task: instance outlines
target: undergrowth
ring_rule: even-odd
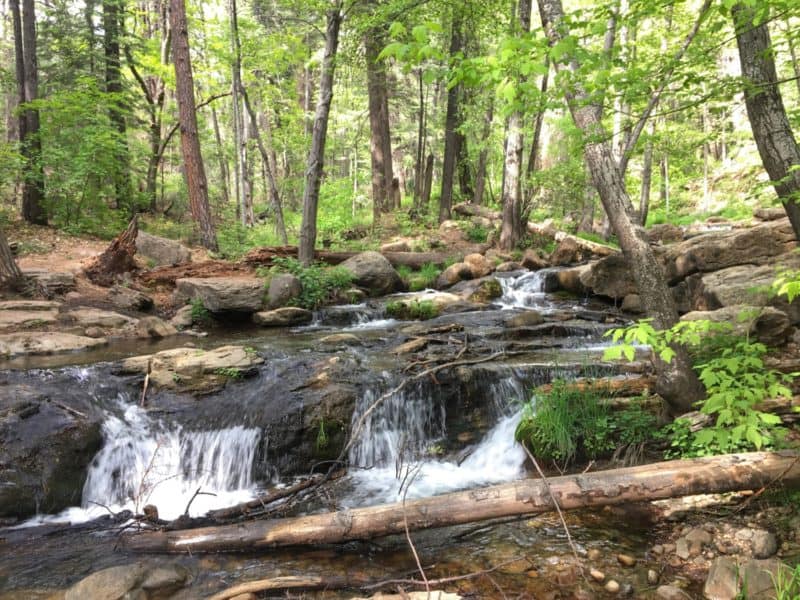
[[[354,276],[350,271],[342,267],[328,267],[322,264],[313,264],[307,267],[303,266],[296,258],[275,258],[272,266],[266,274],[271,275],[275,273],[289,273],[297,277],[301,284],[301,293],[290,301],[291,305],[311,310],[335,300],[338,294],[351,287]]]

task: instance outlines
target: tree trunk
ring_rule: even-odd
[[[759,19],[760,25],[755,24],[755,8],[738,2],[732,9],[744,85],[745,104],[754,137],[764,166],[791,222],[796,239],[800,240],[800,163],[800,152],[785,110],[779,87],[768,26],[769,19]]]
[[[194,85],[191,65],[187,23],[184,0],[170,0],[170,24],[175,37],[173,53],[176,81],[176,97],[179,109],[179,117],[181,136],[181,145],[191,212],[200,230],[201,242],[206,249],[217,251],[217,244],[214,225],[211,217],[208,198],[208,188],[200,146],[194,96]]]
[[[133,203],[128,142],[124,110],[125,103],[122,97],[123,90],[121,74],[120,35],[120,25],[124,16],[124,0],[103,0],[103,17],[106,93],[110,95],[111,107],[109,111],[109,118],[117,132],[119,138],[116,143],[117,151],[116,162],[113,175],[116,207],[120,208],[127,205],[132,213],[134,209]]]
[[[639,223],[644,227],[646,223],[649,210],[653,161],[654,138],[656,124],[655,120],[651,120],[650,127],[650,136],[646,143],[643,157],[642,176],[639,209]]]
[[[280,198],[274,173],[272,172],[269,153],[262,139],[257,123],[256,115],[250,103],[246,89],[243,86],[242,93],[245,107],[248,113],[251,128],[255,138],[261,156],[264,169],[266,173],[268,188],[268,192],[275,222],[275,229],[281,241],[284,245],[288,243],[288,239],[285,226]]]
[[[303,265],[310,265],[313,260],[317,233],[317,212],[322,174],[324,165],[324,157],[329,115],[333,92],[335,62],[339,39],[339,31],[342,17],[341,12],[341,4],[338,0],[332,9],[327,11],[326,22],[325,48],[318,100],[313,125],[311,145],[308,156],[304,192],[302,221],[299,239],[298,258]]]
[[[227,158],[226,160],[217,114],[215,109],[212,105],[211,110],[212,124],[215,138],[218,162],[220,173],[220,182],[223,199],[223,203],[227,205],[230,201],[229,188],[229,172]]]
[[[433,154],[429,154],[426,160],[426,164],[425,168],[424,177],[423,191],[420,204],[427,209],[430,203],[433,176],[434,158]]]
[[[418,121],[418,127],[414,182],[414,207],[419,211],[422,206],[422,198],[424,175],[424,170],[425,142],[426,138],[425,131],[425,121],[426,117],[424,88],[423,71],[421,66],[418,72],[418,90],[419,94]]]
[[[459,138],[457,130],[460,122],[459,107],[460,85],[454,85],[448,90],[445,122],[443,167],[442,168],[442,180],[439,207],[439,219],[440,223],[450,218],[450,213],[453,200],[453,189],[455,177],[457,157],[459,153]],[[449,52],[451,58],[456,56],[463,48],[462,19],[456,6],[454,12]]]
[[[0,290],[8,288],[16,288],[22,280],[22,274],[16,262],[9,246],[8,242],[2,229],[0,229]]]
[[[788,451],[779,453],[751,453],[672,461],[613,470],[555,477],[548,480],[532,479],[398,503],[290,518],[258,521],[190,530],[129,534],[123,538],[125,546],[133,551],[178,553],[254,551],[286,546],[329,544],[368,539],[427,528],[450,526],[503,517],[538,514],[554,510],[553,497],[561,510],[600,507],[704,493],[718,493],[762,488],[778,480],[791,488],[800,484],[800,463],[797,453]]]
[[[609,220],[618,238],[620,246],[631,267],[644,310],[653,320],[653,326],[659,329],[666,329],[677,323],[678,317],[674,301],[661,267],[652,250],[643,228],[632,221],[633,208],[617,164],[600,119],[600,112],[577,80],[564,92],[576,126],[582,131],[587,141],[585,147],[585,159]],[[691,367],[691,363],[685,349],[676,348],[676,357],[667,365],[655,357],[658,376],[657,392],[666,400],[673,416],[691,410],[693,403],[704,396],[703,387]],[[541,17],[550,45],[556,45],[568,34],[563,23],[563,11],[560,0],[538,0]],[[566,57],[566,66],[574,75],[579,72],[580,64],[574,57]]]
[[[475,189],[472,202],[477,205],[483,204],[483,199],[485,190],[487,162],[488,158],[489,144],[494,113],[494,99],[490,98],[488,107],[485,114],[483,132],[482,131],[481,149],[479,153],[478,162],[476,170]]]
[[[246,162],[246,139],[243,132],[244,126],[242,111],[242,105],[240,96],[242,87],[241,80],[241,52],[238,34],[237,9],[235,0],[229,0],[228,5],[231,40],[231,50],[234,58],[231,65],[232,81],[232,109],[235,153],[234,166],[235,170],[234,185],[237,201],[237,214],[243,227],[249,224],[248,219],[248,186],[246,182],[247,167]]]
[[[43,206],[44,194],[44,173],[41,161],[41,141],[39,135],[39,111],[25,105],[19,114],[19,135],[23,165],[22,217],[26,222],[47,226],[47,216]],[[33,0],[22,0],[22,13],[20,17],[19,0],[10,0],[9,4],[12,15],[15,43],[15,63],[18,88],[19,102],[24,105],[37,99],[38,93],[38,72],[36,50],[36,20]]]
[[[373,226],[380,224],[381,212],[388,212],[393,206],[392,184],[393,176],[392,156],[388,107],[388,91],[385,62],[378,58],[383,45],[383,30],[379,27],[372,27],[367,32],[364,38],[367,80],[368,104],[370,128],[370,142],[372,177],[373,215]]]

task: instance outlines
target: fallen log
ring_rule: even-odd
[[[563,384],[565,390],[570,391],[593,392],[600,395],[608,394],[619,395],[635,395],[652,390],[655,383],[655,377],[649,376],[638,376],[640,377],[606,378],[582,378],[567,382]],[[536,388],[535,392],[546,393],[552,392],[553,384],[545,384]]]
[[[553,238],[555,241],[560,242],[567,239],[573,242],[579,247],[597,256],[603,257],[620,253],[619,249],[611,246],[594,242],[554,229],[551,223],[540,224],[529,222],[527,226],[527,230],[532,233]]]
[[[200,262],[186,263],[170,266],[156,267],[139,275],[138,280],[141,284],[148,286],[174,286],[176,279],[196,277],[221,277],[235,275],[254,275],[255,269],[247,265],[223,260],[209,260]]]
[[[492,210],[486,207],[472,203],[460,203],[452,206],[452,211],[459,215],[471,217],[476,216],[482,217],[494,221],[498,221],[502,218],[502,214],[498,211]]]
[[[348,588],[359,588],[370,582],[366,578],[354,576],[277,576],[272,578],[252,581],[236,585],[212,596],[207,600],[228,600],[237,597],[269,591],[284,590],[330,590]]]
[[[502,517],[543,513],[554,509],[553,497],[562,510],[597,507],[706,493],[716,493],[761,488],[780,480],[794,486],[800,485],[800,454],[792,451],[774,453],[760,452],[664,462],[620,469],[555,477],[546,482],[540,479],[528,479],[511,483],[398,503],[283,519],[266,520],[192,530],[152,532],[126,535],[122,541],[133,551],[179,553],[252,551],[292,545],[327,544],[369,539],[418,529],[449,526]]]
[[[394,267],[405,266],[418,270],[427,263],[432,263],[438,266],[442,266],[448,261],[462,258],[463,254],[459,253],[435,252],[380,252]],[[242,258],[242,262],[251,266],[271,266],[275,258],[297,257],[297,248],[293,246],[277,246],[257,248],[250,251]],[[360,253],[351,251],[343,252],[320,250],[315,250],[314,256],[315,260],[330,265],[337,265]]]

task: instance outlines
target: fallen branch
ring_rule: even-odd
[[[289,518],[258,521],[191,530],[144,533],[125,536],[125,543],[130,550],[153,552],[221,552],[250,551],[295,545],[339,543],[404,533],[407,524],[410,531],[428,528],[449,526],[514,515],[537,514],[554,510],[554,498],[561,510],[597,507],[699,494],[758,489],[779,478],[786,484],[800,487],[800,463],[796,451],[739,454],[664,462],[648,465],[550,478],[547,485],[537,478],[405,502],[405,509],[398,503]]]
[[[241,595],[258,593],[273,590],[303,589],[308,590],[326,590],[361,587],[365,583],[364,579],[353,577],[342,577],[336,576],[332,577],[312,576],[281,576],[258,580],[236,585],[212,596],[207,600],[228,600]]]

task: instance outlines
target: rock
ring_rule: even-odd
[[[753,214],[755,218],[764,221],[773,221],[785,218],[787,216],[786,211],[782,208],[773,207],[769,208],[757,208]]]
[[[458,262],[446,268],[438,277],[436,283],[436,288],[444,288],[449,287],[461,281],[472,279],[472,270],[466,263]]]
[[[629,294],[625,296],[621,305],[621,310],[632,313],[636,314],[640,314],[644,312],[644,311],[641,305],[641,297],[637,294]]]
[[[620,585],[616,580],[611,579],[605,584],[604,589],[608,592],[612,594],[617,594],[620,590]]]
[[[252,317],[253,322],[264,327],[286,327],[307,324],[313,320],[313,314],[311,311],[297,307],[283,307],[272,310],[254,313]]]
[[[61,319],[66,322],[74,324],[80,327],[97,327],[107,329],[116,329],[136,324],[137,320],[131,317],[119,313],[92,308],[80,308],[62,314]]]
[[[605,579],[605,574],[601,571],[597,569],[593,568],[589,571],[590,576],[596,581],[602,583]]]
[[[201,391],[217,388],[232,376],[246,373],[264,361],[260,357],[240,346],[225,346],[208,351],[195,348],[185,347],[162,351],[155,354],[128,358],[121,363],[122,373],[135,373],[146,374],[150,369],[150,384],[164,388]]]
[[[348,333],[342,333],[338,334],[332,334],[324,337],[319,340],[319,343],[327,345],[361,345],[361,340],[356,335]]]
[[[749,559],[739,565],[739,588],[746,590],[746,598],[757,600],[772,600],[775,596],[775,583],[784,570],[783,576],[785,581],[791,577],[789,570],[780,560],[774,559],[763,560]]]
[[[709,320],[713,322],[723,322],[730,323],[733,327],[732,333],[743,336],[748,335],[769,346],[776,346],[785,343],[794,331],[787,314],[772,307],[759,308],[747,305],[733,305],[710,311],[693,311],[681,316],[681,321]]]
[[[631,567],[635,566],[637,561],[635,557],[625,554],[617,554],[616,558],[618,562],[622,565],[627,567]]]
[[[440,225],[438,229],[439,239],[445,246],[467,241],[467,237],[458,221],[451,220],[445,220]]]
[[[38,513],[54,513],[70,506],[79,505],[89,464],[102,445],[101,417],[84,413],[69,406],[66,397],[55,402],[32,387],[22,384],[4,384],[0,400],[0,518],[9,517],[25,518]]]
[[[207,310],[215,313],[224,312],[237,312],[252,313],[258,311],[262,306],[264,295],[264,281],[258,278],[248,277],[221,277],[217,278],[185,278],[176,280],[176,294],[180,297],[190,300],[199,299]]]
[[[0,331],[38,328],[53,324],[57,321],[59,303],[52,302],[14,301],[0,302]]]
[[[126,599],[147,600],[166,599],[185,586],[189,577],[188,571],[183,566],[168,564],[164,566],[147,565],[143,563],[112,567],[93,573],[67,590],[63,600],[121,600]]]
[[[563,266],[581,262],[585,259],[582,249],[578,245],[574,238],[570,237],[566,237],[560,241],[555,249],[549,257],[549,263],[554,266]]]
[[[711,544],[712,540],[711,534],[703,528],[698,527],[691,530],[686,534],[685,538],[688,544],[690,554],[693,556],[698,556],[702,551],[704,546]]]
[[[293,299],[298,297],[302,292],[302,284],[299,278],[292,274],[288,273],[279,273],[273,275],[270,280],[267,295],[267,303],[269,308],[277,308],[285,306]]]
[[[522,266],[533,271],[539,270],[551,266],[547,259],[542,256],[538,250],[530,248],[525,251],[522,260]]]
[[[154,316],[141,318],[135,326],[135,333],[138,338],[163,338],[178,334],[178,332],[175,326],[166,322],[159,318]]]
[[[776,537],[772,532],[759,529],[753,531],[753,536],[751,540],[751,545],[753,557],[759,559],[764,559],[772,557],[778,551],[778,546]]]
[[[647,574],[647,581],[649,585],[655,585],[658,581],[659,580],[659,576],[657,572],[653,569],[648,569]]]
[[[668,585],[662,585],[657,588],[655,593],[658,600],[691,600],[691,596],[676,586]]]
[[[489,275],[493,270],[492,264],[482,254],[475,253],[465,256],[463,262],[468,265],[472,274],[471,279],[477,279]]]
[[[672,224],[665,223],[655,225],[646,230],[646,234],[651,244],[655,243],[668,244],[682,241],[684,236],[684,232],[682,228]]]
[[[124,310],[148,311],[152,309],[154,305],[153,299],[149,296],[139,291],[118,285],[114,285],[109,291],[108,297],[110,302],[115,306]]]
[[[370,296],[378,296],[392,293],[403,289],[403,283],[398,273],[385,257],[378,252],[368,251],[354,256],[342,263],[341,267],[351,272],[354,276],[354,284],[367,290]]]
[[[36,269],[22,271],[23,275],[31,280],[38,291],[44,296],[48,298],[69,293],[75,288],[76,284],[74,274],[67,272],[54,272]]]
[[[469,302],[484,304],[488,304],[503,295],[502,287],[499,281],[493,277],[489,277],[478,280],[466,281],[457,283],[449,289],[449,293],[458,295],[463,299]]]
[[[510,328],[525,327],[530,327],[540,325],[544,322],[544,317],[538,312],[534,310],[527,310],[513,315],[505,321],[505,326]]]
[[[11,300],[0,302],[0,317],[4,311],[46,312],[56,311],[61,307],[61,302],[52,301],[30,300]]]
[[[738,584],[738,568],[736,563],[733,559],[726,557],[718,557],[712,563],[705,582],[703,590],[704,596],[709,600],[733,600],[737,595],[739,587]]]
[[[182,263],[191,262],[191,253],[188,248],[176,241],[149,234],[140,230],[137,235],[136,244],[137,253],[151,260],[153,266],[165,266],[174,265]]]
[[[578,295],[583,295],[588,292],[587,288],[582,282],[582,275],[591,268],[591,264],[560,270],[555,272],[555,277],[558,289],[563,290]]]
[[[507,261],[499,264],[495,267],[495,271],[500,273],[517,271],[522,268],[522,264],[512,261]]]
[[[600,559],[603,555],[602,551],[598,548],[590,548],[587,552],[587,558],[591,561],[596,561]]]
[[[678,557],[683,560],[688,560],[690,557],[689,543],[685,537],[682,537],[677,540],[676,544],[676,548],[675,552]]]
[[[179,330],[185,329],[191,327],[193,323],[192,310],[192,306],[188,305],[182,307],[176,311],[175,315],[170,320],[170,324],[177,328]]]
[[[737,265],[756,265],[774,262],[775,258],[791,250],[794,246],[794,234],[787,218],[776,221],[761,224],[751,228],[703,234],[664,248],[663,261],[668,280],[673,283],[695,272],[706,272],[716,271]]]
[[[614,299],[622,299],[629,295],[639,293],[632,275],[630,266],[625,258],[620,254],[615,254],[596,261],[580,274],[580,281],[583,286],[598,295]]]
[[[410,244],[405,240],[396,241],[387,243],[380,246],[380,252],[411,252],[412,250]]]
[[[66,333],[52,332],[24,332],[0,335],[0,357],[9,357],[19,355],[32,355],[55,354],[85,350],[108,344],[104,338],[93,338]]]

